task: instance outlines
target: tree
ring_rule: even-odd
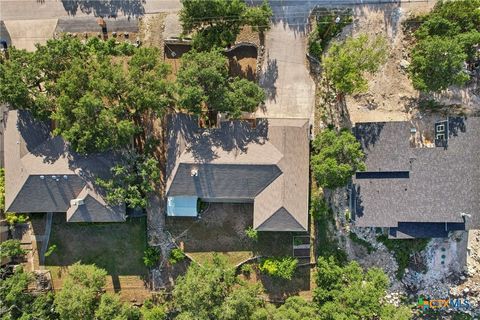
[[[10,239],[0,243],[0,259],[10,257],[15,257],[17,256],[26,254],[25,250],[21,248],[21,242],[18,240],[14,239]]]
[[[357,262],[351,262],[345,266],[339,266],[333,257],[327,258],[319,257],[316,275],[316,279],[317,288],[314,289],[314,300],[318,304],[320,312],[319,313],[322,319],[350,319],[354,320],[367,319],[377,319],[379,315],[382,315],[382,319],[410,319],[410,312],[406,307],[394,308],[382,301],[389,284],[388,278],[381,269],[375,268],[371,268],[366,272],[359,266]]]
[[[232,291],[231,294],[226,297],[221,307],[220,320],[235,320],[250,319],[257,309],[263,307],[264,302],[261,296],[263,289],[260,285],[250,285],[248,286],[242,286]]]
[[[267,1],[264,1],[260,7],[248,7],[243,0],[213,0],[209,1],[199,0],[182,0],[182,9],[180,13],[180,20],[185,34],[195,32],[193,46],[199,50],[208,50],[214,47],[226,47],[235,41],[237,36],[240,32],[242,26],[247,25],[251,25],[261,31],[267,30],[269,26],[272,11]]]
[[[156,305],[150,300],[146,300],[141,308],[142,320],[161,320],[166,319],[167,316],[165,307],[161,305]]]
[[[279,307],[276,311],[274,315],[274,320],[302,320],[306,319],[313,320],[320,320],[318,310],[314,304],[298,296],[292,296],[287,299],[284,304]]]
[[[101,296],[99,305],[95,312],[95,319],[100,320],[139,320],[141,317],[141,311],[137,308],[130,307],[120,301],[120,297],[116,294],[106,293]]]
[[[311,160],[311,164],[313,173],[319,186],[333,189],[346,185],[353,174],[357,171],[361,171],[365,170],[365,165],[363,161],[365,156],[362,150],[360,144],[348,130],[341,130],[339,133],[331,129],[327,129],[317,135],[313,143],[313,150]]]
[[[51,293],[33,295],[27,291],[29,284],[33,282],[34,278],[31,274],[24,271],[23,268],[17,268],[13,274],[7,276],[3,275],[0,279],[0,315],[1,319],[16,319],[29,320],[40,319],[53,320],[58,318],[58,316],[53,309],[53,294]]]
[[[105,42],[95,38],[89,40],[83,45],[78,38],[66,37],[60,39],[50,40],[44,45],[38,45],[35,53],[29,53],[9,47],[9,59],[0,62],[0,101],[9,103],[12,108],[29,110],[38,118],[55,120],[56,126],[54,133],[68,140],[75,151],[84,154],[122,148],[129,145],[134,137],[142,131],[140,117],[147,110],[151,110],[160,115],[171,106],[173,97],[173,86],[167,80],[170,68],[162,62],[157,49],[151,48],[139,48],[126,44],[116,44],[114,39]]]
[[[147,205],[147,197],[154,189],[154,185],[158,180],[160,176],[160,172],[158,167],[158,163],[153,157],[145,155],[140,155],[134,152],[128,152],[124,154],[122,163],[115,166],[111,169],[114,178],[108,179],[97,178],[96,183],[107,191],[106,199],[109,204],[114,205],[125,203],[131,208],[145,208]]]
[[[384,38],[379,36],[370,39],[366,34],[353,38],[349,38],[344,42],[333,42],[331,46],[328,50],[322,62],[326,78],[330,81],[335,89],[342,94],[354,94],[364,92],[368,89],[368,82],[365,77],[365,73],[373,74],[378,70],[380,66],[386,62],[387,54],[387,44]]]
[[[56,293],[54,305],[56,310],[59,314],[61,319],[72,320],[81,318],[86,320],[90,319],[94,319],[94,314],[101,291],[105,285],[107,272],[105,270],[98,268],[94,265],[83,265],[79,263],[74,263],[70,268],[61,290]]]
[[[462,85],[470,78],[464,69],[464,63],[467,58],[467,54],[464,51],[460,43],[456,39],[435,37],[429,37],[423,40],[416,45],[412,52],[412,61],[410,67],[410,73],[414,87],[418,90],[425,91],[440,91],[447,88],[452,85]]]
[[[177,76],[177,90],[179,97],[179,105],[183,108],[194,113],[199,114],[206,108],[212,111],[227,112],[234,118],[239,117],[242,111],[253,112],[265,98],[263,90],[256,84],[245,79],[229,79],[228,70],[228,60],[219,49],[206,52],[200,52],[192,51],[182,56],[182,63]]]

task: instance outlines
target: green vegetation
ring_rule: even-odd
[[[240,270],[243,274],[250,275],[254,270],[253,265],[249,263],[247,263],[243,264],[240,268]]]
[[[382,301],[386,294],[389,283],[388,278],[381,269],[376,268],[372,268],[365,272],[357,262],[351,262],[344,266],[339,265],[333,257],[327,258],[319,257],[315,281],[318,287],[314,289],[314,301],[318,304],[320,319],[349,319],[353,320],[370,319],[410,319],[411,315],[411,311],[406,307],[396,307]]]
[[[0,259],[9,257],[11,258],[22,255],[26,254],[25,250],[21,248],[21,242],[18,240],[14,239],[10,239],[0,243]]]
[[[109,275],[121,276],[128,275],[144,276],[147,271],[143,262],[143,254],[147,247],[146,224],[146,218],[127,219],[125,223],[67,223],[63,215],[54,215],[49,243],[58,247],[51,255],[45,258],[45,266],[52,271],[53,277],[62,272],[63,266],[69,266],[80,260],[83,264],[94,264],[107,271]]]
[[[267,258],[262,260],[259,267],[259,270],[267,275],[287,280],[291,280],[294,274],[298,264],[298,260],[291,257],[286,257],[282,258]]]
[[[126,44],[116,44],[114,39],[105,42],[93,37],[83,45],[79,39],[72,37],[65,37],[61,39],[50,40],[44,45],[39,45],[34,53],[9,47],[9,59],[0,60],[0,101],[10,104],[12,108],[29,110],[38,118],[49,118],[56,122],[54,135],[60,135],[70,142],[74,150],[83,154],[127,147],[131,142],[133,137],[142,132],[143,128],[139,122],[140,115],[148,109],[162,115],[172,102],[172,85],[165,79],[169,73],[169,67],[162,62],[158,51],[153,48],[139,48]]]
[[[183,261],[186,257],[185,253],[179,248],[175,248],[170,251],[169,262],[172,265],[177,263]]]
[[[24,214],[20,214],[12,212],[6,212],[5,215],[5,219],[10,226],[12,226],[15,224],[20,223],[24,223],[28,221],[28,216]]]
[[[0,212],[4,212],[5,208],[5,172],[4,168],[0,168]]]
[[[368,87],[368,82],[365,77],[365,73],[373,74],[386,62],[387,54],[387,44],[385,39],[379,36],[371,38],[364,34],[354,38],[348,38],[343,42],[333,42],[331,46],[328,50],[322,62],[325,76],[331,83],[336,91],[341,94],[355,94],[367,91]]]
[[[119,205],[125,202],[129,208],[134,208],[138,207],[146,208],[148,202],[147,198],[150,193],[154,191],[154,183],[159,182],[160,172],[157,160],[153,157],[138,154],[134,152],[124,153],[123,159],[123,163],[118,164],[111,169],[113,178],[108,180],[97,178],[96,183],[105,189],[107,193],[106,199],[109,204],[114,205]]]
[[[352,232],[350,232],[349,235],[349,237],[353,242],[358,244],[366,248],[368,253],[371,253],[376,250],[375,249],[370,242],[367,241],[358,237],[356,233]]]
[[[319,9],[314,12],[316,23],[315,28],[309,36],[308,45],[310,55],[320,60],[322,59],[322,54],[326,49],[331,40],[341,33],[344,27],[352,23],[353,18],[351,9],[339,10]]]
[[[252,227],[248,227],[245,231],[245,235],[249,238],[254,241],[258,241],[258,231]]]
[[[430,239],[388,239],[388,236],[384,235],[381,235],[376,238],[385,245],[387,249],[394,253],[394,255],[398,264],[398,268],[396,274],[398,279],[402,278],[405,272],[405,270],[409,265],[411,256],[415,253],[420,252],[424,250],[428,244]]]
[[[50,246],[49,247],[45,253],[44,255],[45,257],[49,257],[57,248],[57,247],[55,244]]]
[[[338,188],[346,185],[356,171],[361,171],[365,170],[364,158],[364,154],[361,149],[361,146],[352,133],[345,129],[337,132],[332,129],[326,129],[317,135],[313,143],[313,149],[311,159],[311,167],[317,183],[321,187],[332,189]]]
[[[479,58],[474,46],[480,44],[480,0],[458,0],[456,1],[439,1],[427,16],[423,17],[423,23],[415,33],[417,42],[412,51],[412,61],[410,67],[410,75],[414,86],[417,90],[436,92],[443,90],[452,85],[464,85],[470,78],[464,67],[464,63],[469,64]]]
[[[251,112],[255,111],[259,104],[263,102],[265,98],[265,93],[259,86],[254,83],[247,80],[238,78],[230,79],[228,72],[228,60],[219,49],[210,51],[202,52],[192,51],[183,55],[181,66],[178,72],[177,81],[178,102],[181,107],[193,113],[200,114],[207,109],[210,111],[227,112],[232,118],[238,118],[242,111]]]
[[[272,12],[267,0],[260,7],[248,7],[243,0],[213,0],[209,1],[197,0],[182,0],[182,9],[180,13],[180,19],[185,35],[194,32],[193,41],[193,46],[198,50],[209,50],[214,47],[226,47],[234,43],[243,26],[250,25],[256,30],[263,32],[269,29]]]
[[[145,266],[150,268],[156,266],[161,256],[159,248],[151,247],[150,246],[145,249],[143,257],[143,261]]]

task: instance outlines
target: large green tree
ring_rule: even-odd
[[[428,15],[423,18],[423,23],[415,33],[417,42],[412,50],[412,61],[409,69],[413,85],[416,89],[427,92],[436,92],[446,89],[450,86],[455,85],[460,86],[465,84],[470,77],[465,69],[465,63],[474,62],[478,57],[476,47],[480,42],[480,0],[458,0],[456,1],[439,1]]]
[[[406,307],[400,307],[396,308],[383,301],[385,295],[386,295],[389,284],[388,278],[382,270],[377,268],[371,268],[366,272],[359,266],[357,262],[351,262],[345,266],[339,266],[333,257],[327,258],[319,257],[316,275],[316,279],[317,288],[314,289],[314,301],[319,305],[319,312],[321,319],[349,319],[353,320],[372,319],[399,319],[406,320],[411,318],[411,311]]]
[[[122,163],[117,164],[111,169],[113,177],[110,179],[105,179],[97,178],[96,183],[105,189],[107,193],[106,200],[112,205],[118,205],[124,203],[130,208],[134,208],[138,207],[145,208],[148,202],[147,198],[150,193],[154,191],[154,184],[157,183],[160,177],[160,172],[157,160],[151,156],[143,155],[133,152],[127,152],[123,157]]]
[[[0,101],[9,103],[12,108],[31,110],[36,117],[55,120],[56,126],[54,133],[62,136],[71,143],[74,150],[84,154],[124,147],[128,145],[136,134],[142,131],[140,117],[145,110],[152,110],[161,115],[172,103],[173,86],[166,79],[170,69],[161,60],[158,50],[151,48],[139,48],[126,44],[116,44],[114,39],[104,42],[96,38],[89,39],[86,44],[82,44],[78,38],[65,37],[60,39],[50,40],[44,45],[39,45],[34,53],[30,53],[10,47],[9,52],[9,59],[3,59],[0,64]]]
[[[264,31],[269,28],[272,11],[267,1],[264,1],[260,7],[248,7],[243,0],[182,0],[182,9],[180,13],[180,18],[184,32],[186,34],[194,32],[194,47],[199,50],[208,50],[216,46],[221,47],[225,47],[233,43],[240,32],[242,26],[247,25],[252,25],[256,30]]]
[[[102,269],[98,268],[94,265],[84,265],[76,263],[70,267],[68,274],[63,283],[62,289],[56,293],[55,300],[55,308],[62,320],[67,320],[86,319],[84,320],[94,319],[94,314],[97,307],[102,290],[106,282],[106,271]]]
[[[333,42],[322,61],[322,65],[326,78],[330,81],[337,92],[343,94],[353,94],[365,92],[368,88],[368,82],[365,76],[366,73],[374,74],[386,60],[387,56],[387,44],[385,39],[381,36],[371,37],[363,34],[355,38],[348,38],[343,42]]]
[[[177,88],[179,105],[186,110],[199,114],[206,109],[213,111],[227,112],[234,118],[240,116],[242,111],[251,112],[255,111],[259,104],[263,102],[265,98],[265,94],[261,88],[256,84],[245,79],[233,78],[235,79],[229,79],[228,60],[219,49],[215,50],[202,52],[192,51],[182,56],[182,63],[177,76]]]
[[[311,159],[311,165],[313,173],[317,182],[320,186],[332,189],[345,186],[353,174],[357,171],[365,171],[364,156],[361,146],[352,133],[345,129],[338,132],[332,129],[326,129],[316,136],[313,142],[313,149]]]

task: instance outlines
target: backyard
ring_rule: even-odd
[[[45,258],[45,267],[51,271],[55,290],[60,288],[65,274],[68,270],[68,266],[80,261],[85,264],[95,263],[98,267],[104,268],[108,274],[106,289],[121,293],[122,298],[130,300],[142,300],[149,294],[145,287],[147,270],[143,263],[142,257],[146,246],[146,218],[129,219],[124,223],[98,223],[94,224],[80,223],[66,223],[64,214],[54,214],[49,244],[49,248],[56,247],[49,256]]]

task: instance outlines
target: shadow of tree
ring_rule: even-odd
[[[85,14],[92,14],[98,17],[116,17],[119,12],[128,17],[136,17],[144,15],[145,13],[144,5],[146,1],[144,0],[124,0],[120,1],[116,0],[62,0],[63,7],[69,15],[75,16],[79,10]]]
[[[266,96],[268,100],[275,100],[277,93],[277,89],[275,84],[278,77],[278,67],[276,59],[267,59],[267,65],[265,69],[262,73],[260,77],[260,86],[265,89]]]

